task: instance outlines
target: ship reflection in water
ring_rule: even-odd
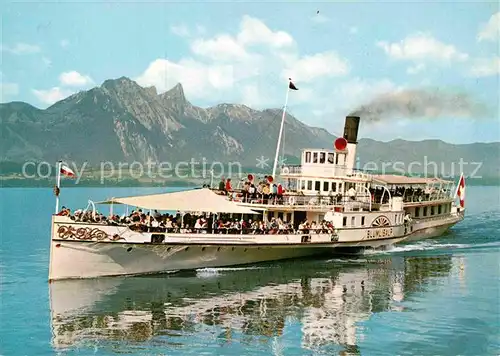
[[[365,260],[298,261],[243,269],[220,269],[202,270],[191,274],[67,281],[57,281],[50,284],[53,344],[55,350],[82,348],[132,352],[153,353],[161,350],[167,354],[210,353],[210,349],[225,347],[225,352],[240,354],[245,351],[283,353],[283,349],[322,350],[335,353],[359,354],[358,344],[366,332],[360,324],[377,313],[389,311],[402,312],[404,301],[416,292],[423,292],[432,279],[449,275],[452,267],[452,258],[448,256],[418,257],[400,257],[392,256]],[[221,351],[213,350],[216,355]]]

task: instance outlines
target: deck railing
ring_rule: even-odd
[[[387,193],[383,196],[379,193],[372,195],[368,195],[367,192],[357,192],[355,197],[343,196],[339,194],[335,195],[327,194],[314,194],[308,195],[295,192],[288,192],[281,196],[271,194],[266,196],[260,193],[252,194],[246,194],[244,190],[238,190],[228,193],[223,191],[215,190],[219,195],[226,195],[228,200],[240,203],[251,204],[265,206],[274,206],[278,205],[291,207],[294,206],[302,206],[306,208],[343,207],[343,211],[352,211],[360,208],[365,209],[374,208],[378,209],[381,206],[390,206],[389,196]],[[404,204],[405,203],[422,203],[445,200],[449,198],[449,192],[436,192],[429,194],[415,194],[402,196]],[[391,191],[391,197],[402,197]]]
[[[291,207],[294,206],[300,206],[314,208],[329,207],[343,207],[348,209],[363,208],[369,208],[371,196],[361,194],[354,198],[337,195],[324,195],[318,194],[314,195],[296,194],[286,194],[281,196],[275,195],[264,195],[260,193],[257,193],[253,195],[247,194],[243,191],[238,191],[227,193],[220,191],[216,191],[221,195],[227,195],[228,200],[240,203],[259,205],[269,205],[274,206],[278,205]]]

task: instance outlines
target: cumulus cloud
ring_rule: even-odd
[[[471,68],[469,74],[474,77],[484,77],[498,75],[500,74],[500,56],[489,58],[481,58],[475,59]]]
[[[225,60],[230,61],[239,60],[243,60],[249,57],[249,54],[245,48],[245,46],[236,39],[228,35],[220,35],[214,38],[205,40],[201,39],[198,39],[193,42],[191,46],[193,53],[215,60]]]
[[[60,74],[59,79],[60,83],[64,86],[81,87],[89,85],[93,83],[93,80],[87,75],[80,74],[79,72],[75,71],[67,71],[69,72],[64,72]]]
[[[327,76],[342,76],[349,73],[349,66],[348,62],[335,52],[331,51],[320,53],[313,55],[305,56],[294,61],[292,60],[291,67],[285,70],[283,74],[285,77],[289,72],[292,77],[300,78],[304,82],[316,80],[318,77]]]
[[[500,11],[491,16],[488,22],[481,25],[480,30],[478,34],[477,39],[479,42],[484,41],[494,41],[500,39]]]
[[[435,38],[431,35],[427,33],[418,33],[409,36],[398,42],[391,43],[386,41],[378,41],[377,46],[383,49],[386,54],[390,57],[397,60],[416,60],[420,61],[425,60],[432,60],[439,62],[464,61],[468,59],[468,54],[461,52],[453,45],[444,43]]]
[[[65,98],[74,93],[73,91],[61,88],[62,87],[54,87],[47,90],[39,90],[33,89],[32,91],[39,101],[45,104],[51,105]]]
[[[176,60],[161,58],[153,60],[142,74],[135,78],[138,83],[144,86],[154,86],[161,92],[169,89],[178,82],[182,83],[188,98],[202,98],[208,101],[232,100],[255,107],[264,107],[281,103],[288,83],[287,78],[292,77],[297,84],[334,77],[346,76],[350,69],[349,62],[338,53],[331,51],[301,55],[296,42],[289,33],[268,27],[262,20],[248,16],[242,16],[237,33],[220,33],[210,37],[199,35],[195,38],[191,34],[201,32],[195,28],[179,27],[172,31],[187,38],[192,55]],[[312,95],[303,85],[298,92],[294,93],[294,100],[301,102]]]

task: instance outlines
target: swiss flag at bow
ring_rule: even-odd
[[[62,164],[60,168],[60,173],[68,177],[75,178],[76,175],[75,174],[73,170],[72,170],[67,166],[63,164]]]

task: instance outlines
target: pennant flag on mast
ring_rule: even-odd
[[[459,198],[460,202],[460,206],[463,208],[465,204],[465,179],[463,173],[462,173],[460,177],[460,180],[457,189],[457,195]]]
[[[294,84],[291,79],[290,77],[289,79],[289,89],[294,90],[298,90],[298,89]]]
[[[60,169],[60,173],[68,177],[74,178],[76,176],[74,172],[70,168],[63,164],[61,164]]]

